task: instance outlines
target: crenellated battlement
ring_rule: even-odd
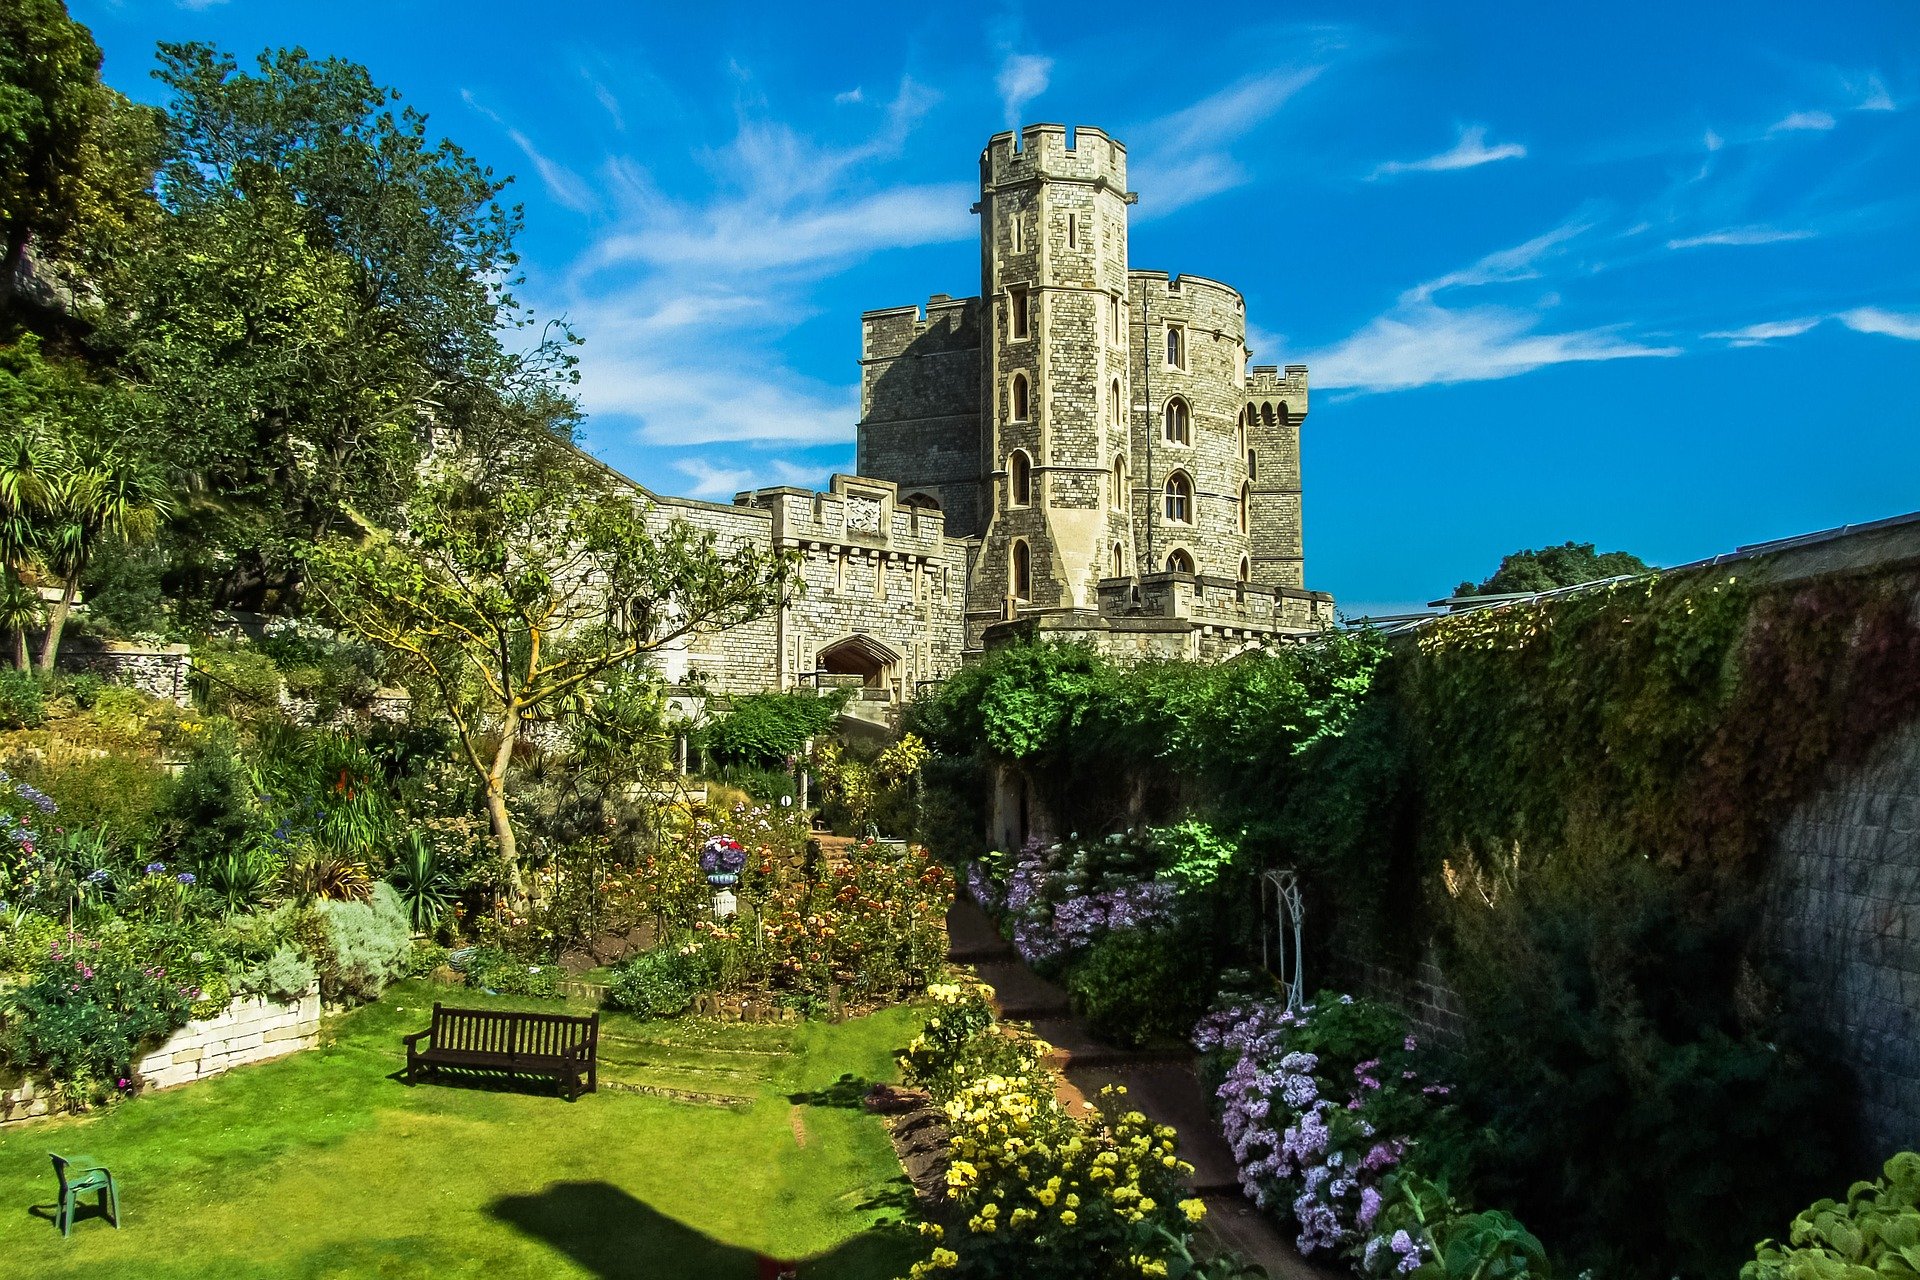
[[[925,305],[913,304],[862,312],[862,361],[887,360],[912,350],[919,354],[978,347],[981,299],[977,297],[955,298],[941,292],[931,295]]]
[[[1133,269],[1128,272],[1130,289],[1143,293],[1151,289],[1154,299],[1189,299],[1204,296],[1222,301],[1234,309],[1244,313],[1244,298],[1240,291],[1223,282],[1191,274],[1173,275],[1163,270]]]
[[[981,155],[981,179],[983,191],[1042,178],[1097,182],[1125,193],[1127,155],[1125,146],[1096,127],[1080,126],[1071,130],[1063,124],[1032,124],[1018,132],[1007,131],[994,135]]]
[[[1295,364],[1282,367],[1269,365],[1255,366],[1250,369],[1247,380],[1246,393],[1249,406],[1261,415],[1296,424],[1308,414],[1308,366]]]

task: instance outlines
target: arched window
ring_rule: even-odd
[[[1112,464],[1110,505],[1113,510],[1124,510],[1127,502],[1127,477],[1126,464],[1124,455],[1116,455]]]
[[[1166,365],[1176,368],[1185,368],[1185,358],[1184,329],[1174,326],[1168,326],[1166,333]]]
[[[1174,573],[1191,574],[1195,572],[1193,559],[1185,550],[1177,548],[1168,555],[1166,562],[1166,571]]]
[[[1122,424],[1122,394],[1120,381],[1116,378],[1111,382],[1109,407],[1109,421],[1111,425],[1118,426]]]
[[[1010,550],[1009,590],[1014,599],[1025,600],[1031,598],[1031,578],[1030,553],[1027,541],[1015,539]]]
[[[1010,505],[1020,507],[1030,505],[1032,498],[1032,466],[1028,455],[1017,449],[1011,456],[1009,463]]]
[[[1122,544],[1116,542],[1111,549],[1111,577],[1118,578],[1127,576],[1125,552]]]
[[[1024,374],[1016,373],[1012,378],[1010,390],[1010,416],[1012,421],[1024,421],[1029,418],[1030,402],[1028,382]]]
[[[1165,441],[1184,445],[1190,443],[1190,411],[1185,401],[1177,397],[1167,400],[1163,413],[1163,433]]]
[[[1246,452],[1246,466],[1249,480],[1258,479],[1256,452],[1249,448]]]
[[[1240,562],[1239,573],[1239,582],[1243,587],[1250,583],[1251,571],[1250,558],[1243,555]]]
[[[1247,534],[1250,529],[1251,485],[1244,482],[1240,490],[1238,504],[1238,529],[1241,534]]]
[[[1185,473],[1176,471],[1169,476],[1165,484],[1164,493],[1165,516],[1168,521],[1178,523],[1191,523],[1193,491],[1191,482]]]
[[[1247,410],[1243,409],[1238,416],[1236,424],[1236,445],[1238,450],[1244,452],[1247,448]]]
[[[941,509],[938,500],[931,495],[921,492],[916,492],[909,495],[902,500],[902,506],[924,510],[937,511]]]
[[[1275,423],[1274,411],[1271,404],[1266,404],[1261,407],[1261,419],[1263,424],[1267,426],[1273,426]]]

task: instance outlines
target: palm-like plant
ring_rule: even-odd
[[[0,568],[0,630],[12,634],[12,660],[14,668],[24,670],[28,667],[28,633],[42,622],[42,609],[39,595],[24,584],[11,568]]]
[[[112,537],[132,544],[150,539],[173,510],[172,499],[155,472],[137,460],[116,453],[89,449],[76,454],[49,484],[49,521],[37,548],[42,561],[63,583],[63,594],[51,612],[37,665],[49,670],[57,656],[61,635],[81,580],[99,547]]]
[[[453,882],[442,866],[437,852],[418,831],[409,833],[397,858],[390,878],[416,931],[424,933],[433,929],[451,905],[455,895]]]

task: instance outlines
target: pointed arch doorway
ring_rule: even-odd
[[[828,676],[838,677],[832,682],[841,687],[853,686],[858,677],[858,687],[889,694],[899,686],[901,655],[867,635],[855,634],[821,648],[816,655],[816,669]]]

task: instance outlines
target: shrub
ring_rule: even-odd
[[[199,871],[231,849],[251,846],[260,836],[261,821],[254,804],[252,790],[239,761],[229,749],[215,745],[195,755],[173,785],[162,815],[175,860]]]
[[[530,963],[513,956],[497,947],[475,948],[466,961],[465,974],[467,986],[497,994],[546,998],[556,997],[563,970],[555,963]]]
[[[279,671],[269,656],[246,642],[214,641],[200,648],[193,656],[194,672],[206,710],[238,719],[257,719],[263,712],[278,716],[282,681]]]
[[[1190,929],[1127,929],[1102,936],[1069,971],[1066,984],[1075,1008],[1099,1039],[1133,1048],[1157,1038],[1184,1038],[1208,1004],[1212,986],[1213,968],[1206,940]]]
[[[72,948],[57,943],[44,966],[11,997],[15,1013],[8,1029],[8,1057],[17,1064],[48,1076],[76,1110],[86,1103],[132,1087],[133,1065],[143,1046],[187,1023],[193,995],[153,967],[143,967],[103,951],[99,942],[75,937]]]
[[[409,832],[394,865],[391,880],[416,931],[427,932],[435,928],[456,897],[457,887],[444,869],[438,852],[420,831]]]
[[[963,981],[930,985],[927,994],[935,1006],[920,1032],[910,1043],[899,1061],[909,1081],[927,1090],[935,1101],[946,1103],[967,1082],[990,1074],[1007,1076],[1022,1074],[1015,1060],[984,1062],[992,1040],[1005,1040],[1010,1048],[1018,1042],[993,1033],[992,988],[983,983]]]
[[[0,728],[14,729],[37,728],[46,721],[44,694],[41,685],[32,673],[8,667],[0,667]]]
[[[41,765],[22,761],[17,770],[57,802],[64,825],[98,830],[113,846],[125,851],[151,846],[157,840],[172,791],[173,778],[147,755],[111,749],[104,754],[63,754],[56,760]]]
[[[712,957],[697,942],[678,945],[663,945],[616,966],[605,999],[611,1007],[649,1018],[666,1018],[684,1014],[698,995],[710,987],[716,975]]]
[[[310,959],[292,945],[282,944],[265,960],[243,971],[237,984],[239,990],[284,1002],[295,1000],[304,995],[316,980],[317,971]]]
[[[1757,1246],[1755,1259],[1742,1267],[1740,1280],[1869,1280],[1920,1275],[1920,1154],[1904,1151],[1887,1160],[1880,1180],[1853,1184],[1844,1203],[1822,1198],[1794,1219],[1786,1246],[1769,1239]]]
[[[411,928],[404,909],[391,885],[377,884],[366,901],[331,901],[319,903],[312,912],[312,924],[303,931],[319,973],[322,995],[331,1003],[363,1002],[377,999],[388,983],[403,974],[411,945]]]
[[[802,751],[806,740],[828,731],[845,702],[845,696],[822,696],[806,692],[769,692],[737,698],[726,712],[699,732],[700,745],[718,765],[750,765],[768,769],[779,768]]]

